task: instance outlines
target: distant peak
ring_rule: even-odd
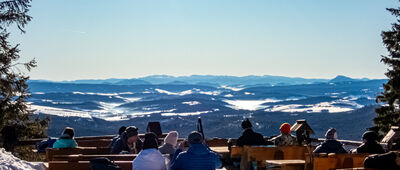
[[[331,82],[342,82],[351,81],[355,81],[355,79],[342,75],[339,75],[334,78],[329,81]]]

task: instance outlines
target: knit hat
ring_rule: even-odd
[[[203,141],[202,136],[199,132],[195,131],[193,131],[190,135],[189,133],[188,140],[189,144],[201,144]]]
[[[148,132],[150,133],[146,133],[144,139],[143,145],[143,149],[158,148],[158,143],[156,134],[152,132]]]
[[[282,134],[289,134],[290,132],[290,124],[286,123],[284,123],[280,126],[280,130]]]
[[[339,137],[337,137],[337,133],[336,129],[332,128],[328,129],[328,130],[325,135],[326,139],[329,140],[335,140]]]
[[[248,118],[246,118],[246,119],[242,121],[241,125],[243,129],[251,128],[252,126],[252,125]]]
[[[375,132],[371,131],[367,131],[362,135],[362,139],[365,139],[367,141],[373,142],[371,141],[376,141],[378,140],[378,136]]]
[[[70,138],[73,138],[74,136],[74,129],[70,127],[66,127],[63,131],[62,136],[63,138],[67,138],[69,136]],[[65,135],[69,135],[68,136],[67,136]]]
[[[127,135],[128,138],[134,136],[138,135],[138,128],[137,128],[134,126],[129,126],[125,131]]]
[[[176,146],[177,144],[178,136],[178,132],[174,131],[170,131],[172,132],[169,132],[167,136],[165,137],[164,142],[165,143],[171,144],[172,146]]]

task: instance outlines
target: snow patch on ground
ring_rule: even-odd
[[[6,152],[4,148],[0,148],[0,169],[9,170],[46,170],[46,169],[43,163],[34,163],[25,161],[18,158],[14,156],[9,152]]]
[[[85,118],[92,119],[91,112],[83,111],[72,110],[68,109],[64,109],[51,107],[34,105],[30,105],[31,109],[35,110],[35,111],[36,114],[40,113],[50,115],[54,115],[64,117],[80,117]]]

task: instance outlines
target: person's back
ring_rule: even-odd
[[[244,130],[242,136],[239,137],[236,143],[236,146],[253,145],[271,145],[274,143],[264,140],[264,137],[260,134],[253,131],[251,121],[250,123],[249,119],[244,119],[246,120],[243,120],[241,125],[243,130]]]
[[[243,132],[242,136],[239,137],[237,141],[236,146],[253,145],[263,145],[274,144],[272,143],[267,143],[267,141],[265,141],[263,136],[260,134],[255,132],[251,129],[247,129]]]
[[[326,136],[326,140],[316,148],[313,152],[316,153],[347,153],[347,151],[343,148],[343,144],[336,140],[337,138],[337,134],[336,129],[332,128],[330,129],[329,129],[325,135]]]
[[[356,153],[367,153],[376,154],[380,154],[385,152],[382,146],[377,142],[378,138],[377,134],[376,133],[371,131],[368,131],[364,133],[362,137],[364,143],[361,145],[356,149]]]
[[[288,134],[280,134],[279,136],[275,137],[272,139],[271,140],[275,145],[280,146],[288,146],[297,145],[298,143],[296,137],[292,136],[294,135]]]
[[[176,151],[175,155],[171,161],[171,170],[213,170],[221,167],[222,163],[219,156],[215,152],[211,151],[208,147],[202,144],[203,140],[201,134],[197,132],[193,132],[189,135],[188,139],[190,146],[188,150],[184,152],[180,149]],[[181,143],[180,148],[184,145]]]
[[[343,146],[339,141],[335,140],[326,140],[326,141],[319,145],[314,151],[314,153],[347,153],[347,152],[343,147]]]
[[[61,137],[58,139],[56,141],[53,145],[53,148],[74,148],[78,146],[75,140],[74,139],[74,129],[69,127],[66,127],[63,132]]]
[[[400,170],[399,161],[400,163],[399,158],[396,152],[387,152],[389,153],[381,154],[377,154],[371,155],[366,158],[364,162],[364,168],[370,169],[381,170]]]
[[[165,159],[162,155],[157,149],[158,147],[157,140],[157,136],[153,133],[147,133],[145,136],[144,142],[143,149],[133,161],[133,170],[166,170],[166,164]]]
[[[290,134],[290,124],[286,123],[283,123],[280,127],[281,134],[274,138],[270,140],[273,141],[275,145],[280,146],[286,146],[297,145],[298,143],[296,137]]]
[[[167,136],[166,136],[164,140],[164,144],[157,149],[163,154],[170,154],[170,155],[174,154],[176,150],[177,140],[179,135],[178,134],[176,131],[173,131],[169,132]]]

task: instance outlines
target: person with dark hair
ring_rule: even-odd
[[[250,123],[249,119],[246,119],[242,121],[241,126],[243,130],[243,132],[242,136],[239,137],[237,141],[236,146],[253,145],[273,145],[273,143],[269,141],[264,140],[264,137],[260,134],[253,131],[251,121]]]
[[[296,137],[290,134],[290,124],[286,123],[283,123],[280,127],[281,134],[279,136],[275,137],[272,139],[271,140],[275,145],[280,146],[286,146],[297,145],[298,143]]]
[[[4,126],[0,132],[2,136],[3,140],[3,145],[4,149],[8,152],[13,152],[14,150],[14,146],[17,141],[17,139],[16,130],[14,126]]]
[[[143,144],[143,142],[139,139],[138,134],[138,128],[137,128],[134,126],[129,126],[118,138],[113,144],[111,148],[111,154],[127,153],[137,154],[138,153],[142,150]]]
[[[380,154],[385,152],[382,146],[377,142],[378,138],[378,136],[375,132],[371,131],[367,131],[362,135],[363,144],[358,147],[355,151],[357,153],[367,153],[376,154]]]
[[[316,153],[346,153],[348,152],[344,149],[342,144],[338,141],[337,140],[338,137],[336,129],[333,128],[329,128],[325,135],[326,139],[326,140],[317,147],[313,152]]]
[[[75,140],[74,139],[74,129],[70,127],[66,127],[63,132],[60,138],[56,140],[57,141],[53,144],[53,148],[74,148],[78,146]]]
[[[115,142],[119,137],[126,129],[126,127],[125,126],[121,126],[119,129],[118,134],[118,136],[114,137],[111,142],[109,146],[111,148]]]
[[[155,134],[151,132],[145,134],[144,144],[143,145],[143,149],[133,161],[133,170],[166,170],[166,164],[165,159],[162,155],[158,150],[158,142],[156,134]]]
[[[203,144],[204,142],[202,135],[198,132],[194,131],[188,137],[189,147],[187,151],[183,151],[184,149],[185,142],[181,142],[171,161],[171,170],[213,170],[222,167],[222,163],[218,154],[213,151],[211,151],[208,147]]]

